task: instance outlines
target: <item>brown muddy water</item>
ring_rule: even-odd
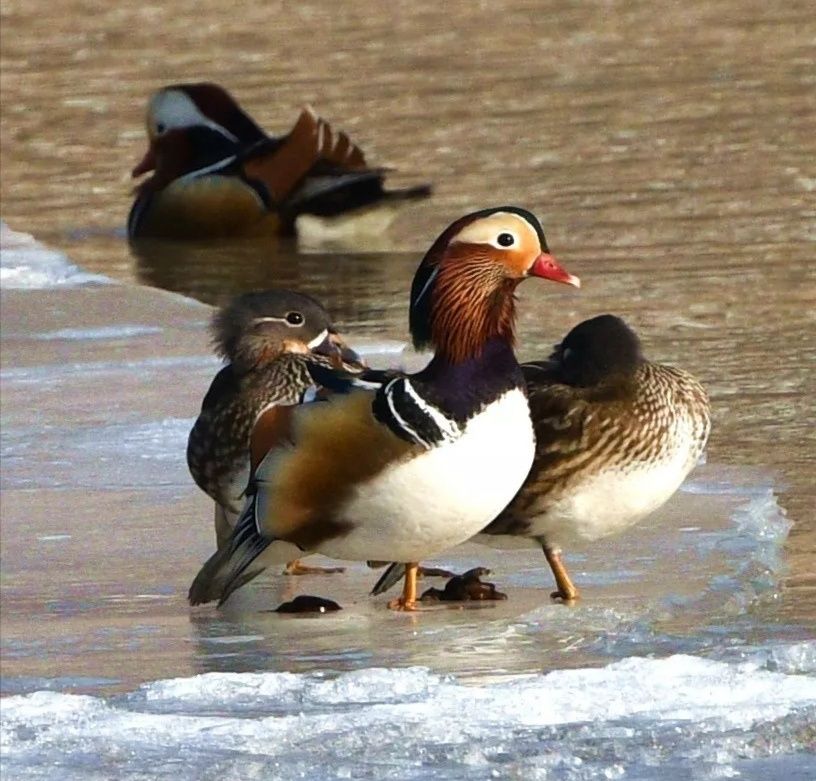
[[[377,3],[255,3],[239,9],[215,1],[111,5],[5,0],[2,11],[2,210],[7,223],[67,252],[76,264],[119,280],[173,290],[213,304],[237,291],[275,284],[300,288],[321,297],[346,331],[366,338],[404,339],[407,289],[421,253],[445,225],[468,210],[507,203],[525,206],[541,216],[552,252],[585,282],[581,292],[529,286],[522,288],[521,355],[540,356],[577,321],[607,310],[625,317],[641,334],[651,358],[689,368],[709,386],[715,410],[708,465],[756,469],[773,483],[776,499],[794,525],[785,546],[784,580],[778,597],[757,619],[813,628],[816,617],[816,290],[816,21],[811,2],[535,2]],[[127,174],[144,152],[143,110],[148,93],[165,83],[197,80],[220,81],[270,131],[286,130],[306,101],[359,142],[373,163],[394,166],[393,184],[431,181],[435,197],[404,212],[376,252],[300,253],[290,244],[153,245],[133,254],[122,237],[132,186]],[[65,571],[33,576],[8,556],[22,554],[16,513],[37,511],[36,496],[9,493],[4,512],[4,630],[18,640],[29,633],[59,656],[59,622],[30,623]],[[190,671],[177,658],[193,652],[162,649],[134,676],[121,661],[113,675],[118,681]],[[36,645],[5,657],[4,674],[50,675],[59,665],[37,657]],[[2,323],[10,330],[26,320],[19,300]],[[52,496],[39,512],[49,530],[60,502]],[[136,579],[149,580],[151,559],[139,556]],[[141,529],[139,513],[126,512],[125,529]],[[86,661],[69,663],[73,675],[90,675]],[[116,503],[106,493],[97,509],[114,513]],[[164,578],[172,568],[169,558],[159,567]],[[111,565],[78,558],[83,567]],[[253,657],[235,667],[252,669]]]

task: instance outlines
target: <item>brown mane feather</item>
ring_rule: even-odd
[[[463,245],[442,262],[434,287],[434,296],[431,316],[433,341],[437,354],[443,355],[452,362],[461,362],[480,355],[485,345],[491,339],[497,337],[506,339],[511,346],[515,346],[515,298],[513,293],[520,279],[506,278],[492,254],[483,248],[474,249],[473,245]]]

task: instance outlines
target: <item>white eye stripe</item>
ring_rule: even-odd
[[[483,218],[479,219],[465,226],[456,236],[451,239],[450,244],[464,243],[488,245],[501,250],[511,250],[521,248],[525,242],[538,243],[538,238],[533,227],[523,218],[517,214],[505,212],[498,212]],[[512,236],[512,244],[505,245],[499,244],[499,238],[505,234]]]
[[[494,246],[500,249],[509,249],[515,247],[519,244],[519,239],[517,235],[511,231],[505,230],[498,234],[494,240],[490,243]],[[509,241],[507,241],[507,237],[509,237]],[[505,243],[501,243],[503,239]]]
[[[509,250],[518,247],[519,243],[519,239],[517,235],[510,231],[505,230],[492,238],[487,238],[481,241],[465,242],[467,241],[458,237],[450,242],[451,244],[460,243],[476,243],[489,245],[501,250]],[[500,236],[510,236],[512,241],[503,244],[498,241]]]
[[[263,316],[255,318],[250,322],[254,325],[258,325],[264,323],[280,323],[284,324],[289,328],[298,328],[304,325],[305,319],[297,323],[290,322],[286,317]],[[329,331],[325,330],[314,340],[316,344],[320,344],[327,335]],[[308,346],[313,347],[311,341]]]
[[[176,90],[170,90],[157,94],[150,103],[149,114],[154,130],[158,131],[158,126],[162,125],[165,131],[173,129],[182,129],[197,126],[204,126],[216,131],[232,142],[238,142],[238,138],[225,128],[207,117],[199,109],[193,100],[183,92]]]

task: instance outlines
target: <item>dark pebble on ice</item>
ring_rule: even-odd
[[[281,604],[274,612],[291,614],[296,613],[325,613],[338,611],[342,609],[339,604],[331,600],[319,597],[304,595],[299,595],[291,601]]]
[[[442,590],[434,588],[427,589],[421,596],[419,600],[424,602],[447,601],[498,601],[507,599],[507,594],[498,591],[493,583],[481,582],[481,577],[490,574],[490,570],[482,567],[477,567],[450,579]]]

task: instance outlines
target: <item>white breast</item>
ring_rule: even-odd
[[[543,536],[557,544],[569,543],[576,540],[592,541],[621,531],[638,522],[665,503],[679,487],[689,470],[685,465],[685,459],[678,457],[659,465],[622,470],[606,471],[585,482],[579,489],[554,505],[546,514],[535,519],[533,525],[534,533]]]
[[[641,520],[665,503],[676,491],[698,460],[702,448],[691,421],[684,416],[676,420],[666,439],[661,457],[649,462],[639,461],[618,464],[611,468],[596,470],[541,514],[531,518],[530,536],[546,538],[551,545],[567,545],[580,541],[590,541],[620,532]],[[495,544],[501,546],[501,540],[496,540]]]
[[[405,562],[424,560],[464,541],[480,530],[502,510],[513,497],[528,474],[534,456],[535,442],[526,396],[515,388],[498,399],[470,421],[461,436],[453,442],[443,444],[407,461],[395,464],[361,486],[340,515],[356,527],[346,536],[327,541],[317,550],[335,558],[396,560]]]

